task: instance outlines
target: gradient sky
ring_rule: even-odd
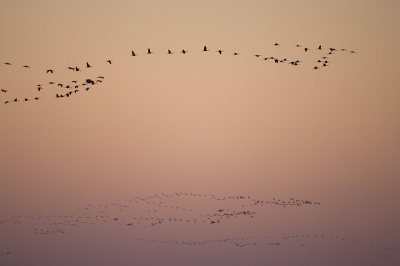
[[[359,265],[400,265],[400,180],[400,80],[398,63],[400,59],[400,2],[371,0],[337,1],[195,1],[49,1],[0,0],[0,88],[8,91],[0,94],[0,265]],[[254,218],[243,215],[216,223],[192,221],[210,214],[255,210]],[[94,214],[101,211],[108,214],[106,222],[67,227],[65,220]],[[317,204],[284,207],[275,204],[255,205],[253,200],[289,202],[290,198],[321,203]],[[147,223],[126,225],[133,217],[150,218],[167,219],[156,227]],[[55,86],[59,83],[73,85],[76,79],[80,90],[69,97],[55,98],[71,90]],[[302,61],[298,66],[261,59],[265,57]],[[80,85],[88,78],[95,80],[104,75],[104,82],[89,86]],[[313,70],[322,56],[328,56],[329,66]],[[149,198],[138,204],[134,199],[163,194],[163,199]],[[227,239],[226,243],[186,244]],[[156,207],[159,201],[179,209]],[[221,200],[230,196],[245,196],[247,199]],[[346,50],[327,55],[330,47]],[[191,222],[166,222],[175,217]],[[71,71],[66,67],[79,67],[82,71]],[[91,214],[83,213],[88,204]],[[202,53],[204,44],[210,51]],[[128,207],[114,208],[117,203]],[[148,47],[154,53],[146,54]],[[85,68],[87,61],[93,67]],[[174,54],[166,55],[169,48]],[[138,56],[131,56],[132,49]]]

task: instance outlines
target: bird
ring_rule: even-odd
[[[14,102],[20,101],[16,98],[15,97]]]
[[[173,54],[170,49],[169,51],[168,49],[168,53],[166,54]]]
[[[7,62],[3,64],[10,65],[12,64],[8,62]]]
[[[25,98],[24,101],[29,101],[29,99],[27,98]]]
[[[9,90],[2,89],[0,90],[5,93]]]
[[[107,63],[112,64],[112,60],[108,60],[105,62],[109,62]]]
[[[75,67],[75,71],[79,71],[81,70],[77,67]]]
[[[185,54],[185,53],[189,51],[182,50],[181,53]]]
[[[257,54],[253,56],[259,57],[262,55]]]
[[[37,87],[37,89],[39,92],[42,88],[43,87]]]
[[[88,91],[90,88],[91,87],[88,87],[84,90]]]
[[[319,68],[320,67],[316,66],[312,69],[316,70],[319,69]]]
[[[5,101],[5,104],[9,103],[9,101]]]
[[[273,44],[276,46],[282,46],[278,43]]]
[[[303,51],[304,49],[306,53],[307,51],[311,49],[307,48],[304,48]]]
[[[221,56],[222,52],[225,52],[222,50],[218,50],[215,52],[218,52]]]
[[[240,54],[236,52],[234,53],[232,54],[234,55],[238,55]]]
[[[318,45],[320,46],[316,49],[319,50],[323,50],[321,45]]]
[[[96,77],[98,78],[105,79],[103,78],[105,77],[101,76]]]
[[[132,53],[131,56],[137,56],[137,53],[136,55],[132,49]]]
[[[25,65],[22,67],[27,68],[31,68],[29,66]]]
[[[300,45],[295,45],[295,47],[303,47]]]
[[[54,70],[50,69],[45,72],[47,73],[53,73],[53,71]]]
[[[210,51],[208,50],[207,50],[206,46],[204,46],[203,51],[203,52],[206,51]]]
[[[62,87],[63,87],[63,84],[59,83],[59,84],[56,85]]]
[[[38,97],[33,98],[36,100],[37,100],[41,99]]]
[[[151,54],[155,52],[151,52],[149,47],[148,50],[147,54]]]
[[[72,70],[76,70],[75,69],[74,67],[68,67],[68,69]]]
[[[86,64],[86,68],[88,68],[93,67],[87,62]]]

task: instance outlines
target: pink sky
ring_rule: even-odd
[[[247,1],[113,1],[7,1],[0,3],[0,88],[8,92],[0,92],[0,265],[7,265],[178,265],[395,265],[400,263],[399,191],[400,187],[400,80],[397,63],[400,58],[399,16],[400,4],[395,1]],[[291,202],[297,200],[321,203],[284,207],[271,202]],[[78,92],[67,97],[55,98],[71,91],[65,85],[78,86]],[[104,80],[93,85],[82,85],[86,79],[101,80],[98,76],[104,76]],[[327,55],[327,68],[317,62]],[[266,56],[288,61],[277,64]],[[348,49],[328,54],[329,48]],[[252,218],[238,212],[255,212]],[[242,195],[245,199],[222,199]],[[267,201],[264,206],[254,203],[258,200]],[[300,60],[296,67],[287,62]],[[210,223],[225,214],[219,223]],[[79,72],[66,68],[79,66]],[[202,53],[205,44],[210,51]],[[151,226],[151,218],[159,224]],[[85,68],[87,61],[93,67]],[[174,54],[166,55],[169,48]],[[131,56],[132,49],[138,56]]]

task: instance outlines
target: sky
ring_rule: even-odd
[[[0,237],[0,265],[348,265],[395,265],[400,263],[399,191],[400,187],[400,78],[397,65],[400,59],[400,2],[371,0],[337,1],[292,0],[240,1],[125,1],[52,1],[0,0]]]

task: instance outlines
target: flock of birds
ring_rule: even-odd
[[[54,94],[55,98],[59,98],[70,97],[71,95],[81,91],[87,91],[94,85],[103,81],[104,77],[99,75],[96,79],[90,78],[87,79],[78,85],[76,80],[71,81],[75,84],[65,84],[52,81],[48,82],[49,85],[54,85],[69,89],[66,93],[60,94]],[[313,49],[305,47],[304,48],[300,45],[295,45],[296,49],[298,48],[307,53],[312,50],[323,51],[327,51],[327,53],[322,55],[316,62],[318,64],[313,67],[315,71],[324,67],[328,67],[330,63],[329,56],[337,52],[344,52],[348,49],[324,48],[320,45]],[[254,56],[265,61],[271,61],[276,64],[285,63],[293,66],[297,66],[301,64],[301,60],[290,60],[286,58],[279,58],[272,56],[263,56],[260,54],[255,54]],[[78,66],[72,67],[67,67],[68,70],[75,72],[81,72],[84,68],[88,69],[94,67],[88,61],[83,68]],[[17,97],[16,98],[5,100],[3,104],[8,104],[14,102],[21,102],[19,101],[27,102],[32,100],[25,97],[21,99]],[[35,89],[40,93],[45,88],[42,84],[38,84]],[[55,71],[54,69],[46,69],[45,72],[52,75]],[[210,52],[209,47],[204,46],[201,52]],[[132,50],[130,56],[135,57],[139,55]],[[146,54],[155,54],[149,47]],[[166,54],[168,55],[175,54],[169,48]],[[188,50],[182,49],[179,53],[184,54],[188,53]],[[2,93],[7,93],[9,89],[0,88]],[[224,50],[215,50],[220,55],[224,54]],[[114,62],[110,59],[104,62],[110,65]],[[31,99],[37,101],[42,98],[38,96]],[[4,65],[11,66],[14,65],[9,62],[5,62]],[[232,55],[237,56],[241,54],[235,51]],[[32,68],[27,65],[23,65],[22,68]],[[278,43],[275,43],[274,46],[282,46]],[[351,50],[350,53],[356,53],[355,51]]]
[[[126,230],[133,230],[137,228],[143,232],[153,232],[156,228],[160,227],[167,231],[175,225],[182,230],[185,226],[195,233],[208,227],[216,227],[222,230],[224,225],[229,228],[236,224],[240,228],[246,223],[251,223],[259,219],[274,206],[282,208],[316,207],[321,206],[320,202],[294,198],[282,199],[273,198],[267,199],[257,199],[250,196],[237,195],[237,196],[219,197],[212,195],[179,192],[170,194],[160,194],[143,197],[134,197],[122,203],[101,204],[97,205],[89,204],[77,207],[78,214],[72,215],[63,215],[57,214],[47,215],[37,214],[14,216],[0,220],[0,226],[27,224],[32,223],[32,234],[41,235],[66,234],[71,228],[86,226],[117,226]],[[259,245],[270,246],[281,246],[288,241],[297,239],[299,246],[305,246],[311,240],[330,240],[353,242],[357,240],[333,235],[306,234],[281,236],[277,235],[263,235],[247,237],[237,237],[207,240],[201,239],[193,241],[174,239],[158,239],[143,237],[135,237],[136,240],[150,243],[184,245],[197,246],[202,245],[225,244],[240,248]],[[42,228],[37,226],[40,221],[44,223]],[[391,248],[392,251],[400,251],[400,249]],[[1,254],[11,254],[9,252]]]

